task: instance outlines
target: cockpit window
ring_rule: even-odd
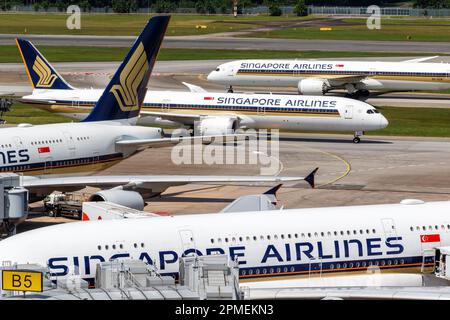
[[[220,68],[216,68],[215,72],[216,70],[217,72],[220,71]]]
[[[378,110],[374,109],[373,108],[373,112],[377,114],[380,113]]]
[[[367,110],[368,115],[369,114],[373,114],[373,111],[369,109],[370,110]]]

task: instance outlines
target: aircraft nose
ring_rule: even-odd
[[[387,119],[383,116],[381,114],[380,121],[380,128],[383,129],[381,128],[385,128],[387,127],[389,123]]]
[[[207,77],[208,82],[209,81],[214,80],[214,75],[216,72],[217,71],[213,71],[209,73]]]

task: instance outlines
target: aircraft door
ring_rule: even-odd
[[[257,109],[257,114],[263,116],[265,115],[265,106],[258,106]]]
[[[99,163],[99,152],[94,152],[93,154],[93,158],[92,162],[93,164],[98,163]]]
[[[50,174],[52,171],[52,163],[53,159],[52,157],[48,157],[44,159],[46,160],[45,161],[44,174]]]
[[[309,262],[309,278],[311,278],[311,276],[316,276],[321,277],[322,275],[322,259],[313,257]]]
[[[182,229],[178,231],[180,239],[181,247],[182,251],[181,256],[185,254],[183,253],[188,249],[194,249],[195,247],[194,235],[193,234],[191,230],[187,229]]]
[[[170,100],[168,99],[164,99],[162,102],[161,107],[161,111],[169,111],[170,109]]]
[[[63,132],[64,137],[65,137],[70,156],[73,157],[75,156],[75,153],[76,149],[74,140],[72,135],[71,134],[71,133],[64,131],[66,132]]]
[[[395,226],[394,220],[390,218],[383,218],[385,219],[381,219],[382,224],[384,233],[386,238],[392,237],[396,237],[397,234]]]
[[[352,119],[353,117],[353,106],[347,106],[349,105],[345,106],[344,113],[344,118],[347,119]]]
[[[21,149],[23,147],[23,143],[20,137],[15,137],[13,138],[15,143],[15,144],[18,149]]]

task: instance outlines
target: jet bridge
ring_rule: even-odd
[[[19,175],[12,173],[0,173],[0,233],[3,237],[15,234],[16,226],[25,220],[28,214],[28,190],[22,187],[21,186],[21,180]]]

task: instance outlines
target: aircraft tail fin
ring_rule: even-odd
[[[16,38],[16,43],[22,58],[29,78],[34,89],[52,89],[70,90],[75,89],[67,83],[30,41],[20,38]]]
[[[147,91],[147,85],[154,65],[166,30],[171,16],[156,16],[151,18],[133,45],[131,49],[105,89],[102,95],[87,118],[82,121],[86,122],[131,119],[135,121],[139,115],[140,110]]]

